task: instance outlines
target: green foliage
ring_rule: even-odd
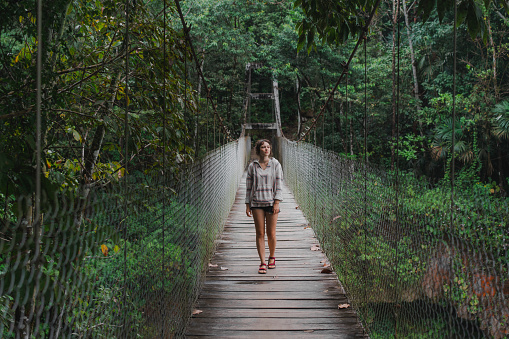
[[[360,36],[366,23],[366,19],[379,3],[375,1],[338,1],[295,0],[294,5],[302,9],[306,17],[295,26],[299,34],[298,46],[300,50],[306,45],[308,53],[315,47],[315,35],[322,43],[333,44],[343,44],[350,36]],[[483,5],[488,9],[491,5],[492,1],[485,1],[482,5],[473,0],[467,0],[460,3],[457,8],[457,25],[465,23],[472,39],[480,36],[486,44],[487,38],[487,27],[483,19]],[[453,12],[454,1],[419,0],[417,4],[417,14],[425,23],[436,10],[439,19],[442,23],[447,13]],[[508,14],[509,7],[506,2],[502,2]]]
[[[186,78],[184,66],[189,58],[189,51],[183,40],[180,28],[174,29],[161,13],[162,2],[138,4],[128,3],[130,31],[126,37],[126,5],[107,0],[94,2],[65,0],[43,3],[43,44],[37,41],[34,3],[29,1],[1,2],[0,8],[7,19],[0,22],[0,58],[3,66],[0,72],[0,215],[1,222],[0,259],[2,267],[2,306],[2,323],[11,323],[9,310],[14,307],[15,336],[24,326],[27,332],[42,337],[50,336],[50,329],[63,332],[69,328],[84,334],[94,329],[98,337],[112,337],[119,327],[109,327],[121,312],[118,282],[96,286],[96,272],[90,264],[92,258],[103,256],[109,245],[111,255],[123,244],[130,244],[129,239],[120,238],[121,216],[113,212],[101,214],[95,213],[116,200],[119,205],[126,201],[114,191],[129,178],[140,178],[149,187],[148,175],[165,169],[168,178],[178,178],[181,165],[192,160],[193,151],[189,146],[186,114],[193,114],[196,108],[190,83]],[[41,162],[37,164],[35,79],[36,69],[35,56],[40,45],[42,55]],[[131,301],[132,311],[126,320],[136,330],[144,321],[138,301]],[[35,221],[36,168],[41,166],[41,217]],[[42,281],[48,284],[39,292],[38,284]],[[167,9],[169,18],[174,10],[172,3]],[[157,251],[159,247],[147,243],[147,248]],[[2,328],[4,337],[10,330],[8,326]],[[42,318],[29,316],[35,310]],[[129,121],[126,139],[125,119]],[[91,285],[98,287],[88,294]],[[43,326],[36,328],[35,323],[40,321]],[[37,279],[27,278],[36,275]]]

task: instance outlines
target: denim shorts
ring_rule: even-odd
[[[264,206],[262,207],[251,207],[251,209],[261,209],[265,211],[266,213],[273,214],[274,212],[273,206]]]

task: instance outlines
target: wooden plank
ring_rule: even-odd
[[[289,328],[293,327],[294,330],[298,330],[294,323],[296,323],[290,318],[277,318],[277,323],[281,326],[274,328],[270,328],[274,322],[272,317],[262,316],[261,317],[241,318],[228,318],[226,317],[219,322],[215,319],[211,318],[203,318],[199,319],[199,324],[207,324],[209,328],[213,328],[216,326],[220,326],[224,329],[228,329],[233,327],[239,325],[248,330],[258,330],[262,322],[265,330],[279,330],[283,328]],[[348,318],[343,318],[338,320],[328,317],[324,318],[318,317],[307,317],[299,320],[299,327],[320,329],[321,325],[325,324],[340,325],[344,324],[357,325],[356,319]]]
[[[289,277],[310,277],[323,279],[333,277],[335,280],[335,275],[329,273],[327,276],[321,277],[321,272],[322,268],[317,268],[311,269],[308,267],[297,267],[286,269],[279,267],[278,272],[271,270],[267,272],[267,276]],[[219,266],[212,271],[212,269],[208,274],[208,276],[216,276],[221,275],[232,278],[237,277],[258,277],[262,279],[264,278],[254,270],[253,271],[253,267],[238,266],[225,266],[228,264],[226,263]],[[229,272],[224,272],[226,270]]]
[[[253,309],[256,308],[273,308],[304,309],[337,309],[340,304],[349,303],[345,296],[344,298],[318,299],[311,300],[307,299],[299,300],[290,300],[292,299],[278,300],[273,299],[267,300],[242,300],[218,299],[209,298],[211,299],[200,298],[196,306],[199,309],[203,307],[230,308],[228,309],[237,308],[242,308],[240,309],[249,308]]]
[[[204,330],[200,336],[200,334],[186,335],[186,338],[200,338],[219,337],[223,339],[250,338],[251,339],[294,339],[298,338],[321,339],[328,339],[332,338],[337,339],[351,339],[364,338],[366,337],[360,334],[342,333],[336,330],[316,330],[294,331],[215,331],[211,336],[209,331]]]
[[[282,318],[289,318],[293,319],[304,318],[337,318],[352,317],[353,312],[344,312],[344,309],[339,310],[319,309],[282,309],[274,308],[266,309],[268,308],[252,309],[223,309],[219,311],[217,308],[200,308],[201,313],[195,315],[193,319],[206,318],[257,318],[261,317]]]
[[[217,251],[211,261],[206,280],[203,284],[200,297],[194,307],[202,312],[192,317],[185,338],[204,337],[239,338],[363,338],[365,334],[352,307],[338,309],[339,304],[350,304],[335,273],[329,274],[320,273],[329,261],[321,250],[313,231],[300,210],[288,188],[284,187],[283,211],[279,214],[277,229],[276,269],[269,269],[265,275],[258,274],[259,257],[256,250],[254,220],[246,216],[244,201],[245,188],[242,184],[223,233],[217,241]],[[270,251],[266,248],[266,256]]]
[[[265,291],[251,292],[253,291],[245,292],[209,291],[201,297],[203,299],[224,299],[247,300],[251,299],[262,300],[280,300],[284,299],[289,300],[317,300],[330,299],[331,297],[338,298],[346,298],[345,295],[338,290],[328,291],[330,290],[325,290],[318,294],[314,291],[296,292],[290,293],[286,292],[276,292],[266,293]]]
[[[219,330],[224,331],[232,330],[253,331],[262,329],[265,331],[294,331],[317,330],[329,330],[346,331],[355,333],[357,329],[354,327],[358,326],[356,319],[345,318],[341,319],[327,318],[319,318],[301,319],[297,322],[292,319],[255,318],[224,318],[219,322],[208,319],[201,319],[195,322],[200,326],[193,327],[199,330],[190,330],[189,334],[196,334],[200,333],[200,327],[209,331]]]
[[[273,282],[261,281],[238,281],[236,284],[226,280],[207,280],[204,284],[204,290],[229,291],[233,291],[237,292],[244,291],[250,291],[254,292],[263,291],[269,292],[274,291],[291,293],[295,292],[310,291],[333,289],[341,289],[334,280],[320,281],[321,280],[309,281],[298,281],[300,282],[293,281],[290,285],[287,281],[275,279]]]

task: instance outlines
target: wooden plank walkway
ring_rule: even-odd
[[[257,273],[259,262],[255,244],[255,231],[253,219],[246,216],[244,200],[245,192],[245,176],[244,176],[217,250],[211,261],[207,278],[195,309],[202,312],[193,316],[187,329],[186,338],[208,337],[233,338],[355,338],[364,338],[363,330],[358,321],[355,312],[351,307],[339,309],[338,305],[349,303],[337,279],[336,274],[322,274],[323,264],[328,264],[327,259],[321,251],[311,248],[319,246],[312,229],[307,226],[307,222],[289,189],[285,185],[283,193],[284,200],[280,205],[282,211],[279,216],[277,228],[277,268],[268,270],[266,275]]]

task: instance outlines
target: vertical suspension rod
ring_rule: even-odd
[[[455,133],[456,113],[456,69],[457,65],[456,61],[457,47],[457,4],[454,0],[453,46],[453,78],[452,123],[451,165],[450,184],[451,189],[450,200],[450,226],[451,242],[450,247],[452,247],[454,240],[452,236],[454,229],[453,223],[454,221],[454,212],[455,176],[455,141],[456,137]],[[448,318],[449,331],[449,336],[452,336],[452,314],[454,314],[454,309],[452,301],[451,299],[449,302],[449,310],[450,314]],[[452,287],[452,283],[454,271],[454,266],[452,253],[451,249],[450,262],[450,273],[449,275],[450,279],[449,283]]]
[[[125,4],[126,8],[125,9],[126,20],[125,27],[125,59],[126,57],[125,66],[125,111],[124,128],[125,150],[124,156],[125,165],[124,165],[126,175],[128,172],[128,148],[129,130],[128,107],[128,99],[129,91],[128,92],[129,59],[129,0],[125,0]],[[122,299],[124,312],[123,317],[123,332],[125,336],[127,333],[127,286],[125,286],[127,282],[127,220],[128,206],[127,201],[128,185],[127,178],[124,178],[124,223],[123,227],[124,249],[124,268],[124,282],[123,295]]]
[[[396,95],[396,144],[395,187],[395,220],[396,224],[395,226],[396,232],[395,259],[396,265],[395,273],[396,297],[395,320],[395,330],[394,334],[395,338],[398,338],[399,308],[400,303],[399,301],[400,297],[399,288],[399,273],[398,269],[399,265],[399,250],[398,237],[400,233],[399,220],[399,165],[400,135],[400,114],[399,116],[400,102],[400,46],[401,40],[399,18],[399,1],[396,7],[397,41],[397,62]]]
[[[165,237],[166,221],[165,217],[166,211],[166,149],[167,146],[166,141],[166,110],[167,112],[166,103],[166,76],[167,72],[166,65],[166,34],[167,16],[166,18],[167,10],[167,0],[164,0],[163,9],[163,112],[162,116],[163,122],[163,136],[162,134],[163,142],[163,181],[162,194],[163,198],[162,215],[162,256],[161,271],[163,282],[163,298],[164,296],[164,286],[166,286],[165,263]],[[165,338],[166,306],[161,305],[163,309],[162,316],[161,338]]]
[[[40,217],[41,180],[41,155],[42,149],[41,140],[42,130],[41,126],[42,122],[41,115],[42,87],[42,44],[43,46],[42,37],[42,0],[37,0],[37,40],[38,44],[36,60],[37,65],[36,84],[37,89],[36,96],[36,179],[35,219],[34,219],[37,224]]]
[[[331,92],[326,101],[324,105],[321,107],[320,112],[317,117],[313,118],[312,123],[308,130],[303,134],[297,142],[303,141],[310,131],[315,128],[318,120],[324,113],[326,108],[333,97],[344,75],[348,72],[349,66],[360,44],[367,36],[367,32],[374,15],[380,4],[380,0],[377,0],[364,27],[363,28],[359,38],[353,50],[352,51],[348,60],[344,66],[344,69]]]

